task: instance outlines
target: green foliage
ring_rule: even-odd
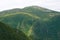
[[[0,40],[29,40],[29,39],[22,31],[14,29],[5,24],[1,22],[0,23]]]
[[[51,10],[40,7],[36,6],[29,6],[31,7],[27,7],[22,9],[16,9],[8,10],[1,12],[0,11],[1,16],[0,17],[0,21],[4,23],[9,25],[9,26],[15,30],[15,29],[20,30],[25,33],[25,35],[29,37],[30,39],[34,40],[60,40],[59,37],[60,39],[60,36],[57,36],[60,34],[59,30],[60,31],[59,27],[60,29],[60,18],[59,20],[60,16],[60,12],[56,12]],[[9,30],[10,30],[10,29],[9,28]],[[19,37],[18,36],[18,38],[19,38]]]

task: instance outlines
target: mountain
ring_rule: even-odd
[[[7,25],[1,22],[0,23],[0,40],[29,40],[27,36],[21,31],[16,29],[13,29]]]
[[[32,40],[60,40],[59,38],[60,38],[60,36],[58,36],[60,34],[60,32],[59,32],[60,30],[58,29],[59,27],[60,26],[59,23],[60,23],[60,21],[57,20],[60,20],[59,17],[60,17],[60,12],[54,11],[53,10],[50,10],[45,8],[39,7],[39,6],[29,6],[29,7],[25,7],[26,8],[20,9],[21,8],[11,9],[11,10],[5,10],[5,11],[0,12],[0,21],[6,24],[8,24],[12,28],[20,30],[25,33],[26,36],[28,36],[30,39],[32,39]],[[56,27],[57,27],[57,30]],[[55,23],[55,22],[57,22]],[[58,23],[59,22],[59,23]],[[59,25],[59,26],[58,25]],[[53,30],[53,31],[52,31]],[[58,33],[58,34],[57,34]]]
[[[34,31],[35,35],[34,35],[34,39],[32,38],[33,40],[60,40],[60,15],[56,16],[52,18],[49,21],[46,21],[46,22],[41,22],[41,21],[39,21],[34,25],[33,31]],[[31,36],[32,37],[32,36]]]
[[[28,11],[26,12],[34,10],[32,11],[38,11],[39,10],[41,12],[57,12],[55,11],[46,9],[48,8],[43,8],[38,6],[31,6],[23,8],[25,12],[26,9]]]

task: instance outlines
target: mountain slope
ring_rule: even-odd
[[[9,26],[1,22],[0,23],[0,40],[29,40],[29,38],[21,31],[19,31],[15,29],[10,28]]]
[[[55,19],[56,18],[56,16],[59,16],[60,17],[60,12],[56,12],[51,10],[53,10],[45,9],[46,8],[38,7],[38,6],[30,6],[30,7],[26,7],[22,9],[11,9],[11,10],[2,11],[2,12],[0,12],[1,15],[0,15],[0,20],[1,22],[5,23],[11,26],[11,28],[17,29],[23,31],[28,37],[30,37],[32,40],[47,40],[47,29],[48,29],[48,27],[52,26],[51,27],[56,27],[52,25],[52,24],[54,20],[57,20]],[[48,36],[52,38],[48,38],[48,40],[52,39],[51,40],[59,40],[58,38],[55,39],[52,37],[52,33],[51,36],[49,36],[50,35],[48,31]],[[53,34],[53,36],[58,37],[57,36]],[[49,27],[49,31],[51,30]],[[52,29],[52,30],[55,30],[55,29]],[[56,24],[54,24],[55,26]],[[56,21],[56,22],[58,22]],[[50,24],[50,23],[52,23]],[[46,31],[44,32],[44,31]],[[52,32],[52,31],[50,33]],[[55,32],[53,31],[53,32]],[[58,17],[57,17],[58,18]],[[54,19],[54,20],[53,19]],[[58,19],[59,20],[59,19]],[[58,23],[59,24],[59,23]],[[59,28],[59,27],[58,28]],[[56,29],[57,30],[57,29]]]
[[[33,40],[60,40],[59,37],[60,39],[60,15],[59,15],[57,16],[56,16],[50,19],[49,21],[43,22],[40,21],[39,23],[39,21],[35,24],[33,29],[34,33],[35,33],[34,38],[31,36]]]

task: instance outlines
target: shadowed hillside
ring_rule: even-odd
[[[38,21],[34,26],[33,31],[34,29],[34,35],[35,33],[34,37],[32,36],[30,37],[34,39],[32,40],[60,40],[60,15],[58,15],[52,18],[48,21],[44,22]]]
[[[29,40],[29,38],[21,31],[19,31],[15,29],[10,28],[9,26],[1,22],[0,23],[0,40]]]

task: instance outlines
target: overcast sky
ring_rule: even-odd
[[[0,11],[5,10],[11,9],[14,8],[22,8],[27,6],[31,6],[34,5],[43,7],[54,10],[59,11],[60,11],[60,0],[0,0]]]

